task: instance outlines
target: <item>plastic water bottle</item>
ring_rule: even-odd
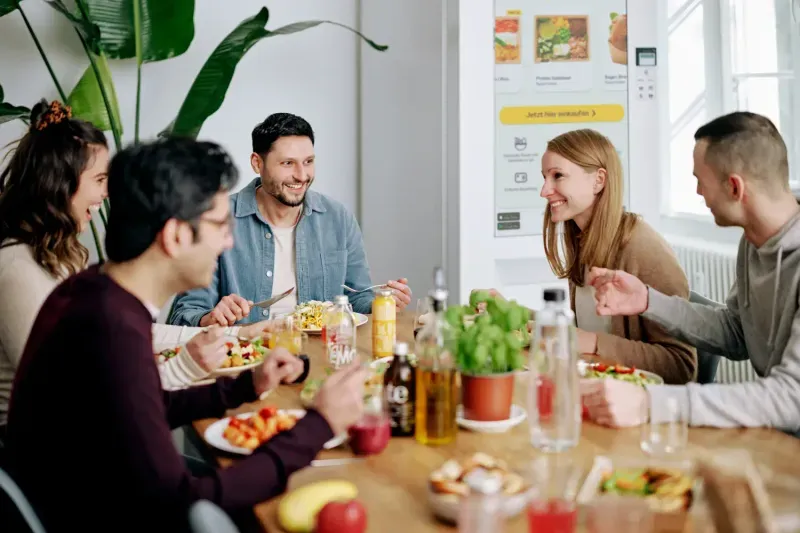
[[[323,330],[322,334],[327,356],[331,365],[336,369],[353,361],[356,356],[356,333],[355,320],[347,295],[336,295],[333,301],[333,305],[326,311],[323,323]]]
[[[579,386],[578,359],[574,315],[567,305],[564,289],[546,289],[543,294],[545,303],[544,309],[535,314],[535,333],[529,356],[529,379],[528,416],[532,446],[545,451],[560,451],[574,447],[578,444],[582,419],[582,409]]]

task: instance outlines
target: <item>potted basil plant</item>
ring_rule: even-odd
[[[476,291],[470,296],[470,306],[454,306],[447,309],[445,317],[456,332],[457,342],[456,360],[461,374],[463,415],[465,419],[480,421],[498,421],[510,418],[514,386],[514,372],[524,368],[526,361],[524,347],[529,341],[527,326],[529,311],[514,300],[508,301],[500,297],[491,297],[487,291]],[[485,311],[475,315],[478,304],[485,304]]]

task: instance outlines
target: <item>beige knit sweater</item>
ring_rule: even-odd
[[[61,280],[53,276],[37,263],[29,246],[19,244],[0,248],[0,425],[5,425],[14,375],[25,347],[29,333],[44,301]],[[183,388],[208,374],[182,349],[178,356],[160,367],[162,386],[168,390]],[[155,352],[184,343],[203,329],[159,324],[153,324],[153,342]]]
[[[657,324],[640,316],[616,316],[612,318],[610,333],[598,333],[597,354],[602,359],[654,372],[664,378],[666,384],[682,384],[695,380],[697,369],[697,354],[693,347],[670,336]],[[689,288],[687,279],[672,249],[659,233],[640,219],[636,224],[629,242],[620,250],[614,269],[625,271],[639,278],[642,282],[664,294],[689,298]],[[570,284],[571,307],[575,311],[575,286]]]

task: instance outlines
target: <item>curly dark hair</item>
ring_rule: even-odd
[[[31,125],[28,131],[17,143],[17,147],[6,155],[11,159],[0,175],[0,247],[26,243],[32,248],[34,260],[57,279],[84,269],[88,261],[88,251],[79,241],[80,226],[70,212],[71,200],[78,188],[80,175],[90,164],[97,146],[107,147],[107,140],[102,131],[86,121],[71,118],[70,109],[56,101],[49,104],[43,99],[32,108],[30,119]]]

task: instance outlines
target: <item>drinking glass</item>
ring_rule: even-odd
[[[646,421],[641,427],[641,434],[640,447],[644,452],[655,456],[676,454],[681,452],[686,448],[688,439],[688,421],[682,414],[676,398],[667,398],[665,406],[666,416],[664,420],[654,421],[649,410],[649,403],[645,405],[646,413]]]
[[[414,339],[417,335],[424,325],[425,319],[420,318],[430,313],[430,303],[428,298],[421,298],[417,300],[413,325]]]
[[[388,408],[384,393],[383,386],[374,386],[365,390],[364,401],[364,411],[360,420],[348,430],[350,439],[349,444],[355,455],[373,455],[381,453],[389,443],[391,433]]]
[[[645,498],[638,497],[609,494],[599,496],[589,504],[587,511],[587,524],[589,533],[652,533],[654,525],[654,519],[653,514]]]
[[[577,505],[575,501],[582,470],[568,455],[555,454],[541,457],[531,463],[529,470],[526,472],[530,485],[535,488],[527,510],[529,533],[575,533],[577,521]]]

